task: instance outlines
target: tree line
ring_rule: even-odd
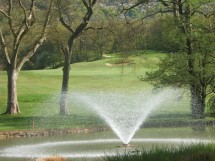
[[[204,117],[204,110],[208,104],[213,110],[215,103],[215,73],[214,69],[215,65],[215,4],[212,0],[157,0],[122,1],[76,0],[72,1],[62,0],[51,0],[47,1],[35,0],[2,0],[0,7],[0,42],[1,46],[0,51],[0,68],[7,69],[8,79],[8,101],[6,113],[11,114],[19,113],[19,109],[16,91],[16,80],[21,69],[43,69],[47,67],[56,68],[63,65],[63,74],[60,107],[60,113],[63,115],[67,113],[66,99],[68,87],[70,64],[81,61],[90,61],[102,59],[103,53],[126,52],[137,50],[156,50],[169,52],[170,54],[160,61],[159,68],[146,74],[148,75],[140,80],[152,82],[160,87],[167,86],[182,87],[188,89],[191,94],[191,104],[192,114],[194,118],[200,118]]]

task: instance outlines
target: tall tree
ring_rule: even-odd
[[[59,14],[61,24],[68,30],[70,34],[66,44],[65,45],[62,49],[63,49],[64,58],[63,75],[62,85],[60,103],[60,114],[63,115],[67,114],[67,101],[68,85],[70,73],[70,66],[73,48],[73,45],[75,40],[84,30],[87,27],[91,17],[93,14],[93,6],[96,4],[97,0],[82,0],[82,6],[80,7],[84,6],[85,7],[81,8],[82,12],[86,12],[82,15],[76,16],[77,19],[78,16],[78,21],[72,14],[73,12],[72,8],[73,9],[77,11],[78,6],[73,7],[69,6],[68,2],[67,2],[63,0],[57,0],[57,3]],[[81,4],[77,4],[75,5],[79,5]],[[77,2],[72,2],[75,3]]]
[[[214,2],[210,0],[159,0],[163,7],[154,13],[164,13],[166,9],[168,9],[168,13],[172,13],[174,20],[174,28],[178,31],[177,38],[180,42],[180,50],[177,55],[171,55],[166,59],[162,61],[157,71],[149,73],[147,80],[152,81],[156,80],[162,84],[169,85],[177,85],[181,86],[184,85],[188,85],[191,95],[191,106],[192,114],[194,118],[200,118],[204,117],[204,111],[206,102],[206,98],[209,94],[214,93],[214,80],[215,74],[211,68],[214,64],[214,36],[210,36],[214,34],[214,25],[210,19],[215,16],[215,8],[211,7]],[[207,21],[209,22],[208,26],[203,26],[198,24],[196,18],[200,18],[200,24],[201,24],[201,20],[205,20],[203,24]],[[138,3],[131,7],[132,8],[147,2],[149,2],[145,0],[143,0],[138,2]],[[211,44],[209,43],[211,40]]]
[[[17,81],[18,75],[23,66],[34,54],[37,50],[43,43],[45,41],[47,28],[50,17],[51,8],[52,6],[53,0],[50,1],[49,7],[43,22],[40,26],[40,30],[38,34],[40,36],[35,36],[35,38],[30,37],[32,43],[28,44],[24,39],[28,37],[32,34],[33,30],[37,30],[33,27],[40,25],[36,21],[35,0],[28,1],[16,0],[18,1],[9,0],[5,1],[5,5],[0,9],[0,13],[3,15],[6,20],[5,22],[6,24],[2,27],[0,27],[0,42],[1,48],[3,52],[6,63],[6,67],[8,80],[8,89],[7,108],[5,114],[15,114],[20,112],[17,96]]]

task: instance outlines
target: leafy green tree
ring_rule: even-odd
[[[200,118],[204,117],[204,112],[206,105],[206,97],[210,95],[214,94],[214,80],[215,76],[214,69],[214,45],[214,25],[213,21],[215,14],[215,8],[213,8],[214,2],[210,0],[202,1],[204,0],[168,0],[170,1],[158,0],[164,8],[154,13],[164,13],[166,10],[173,15],[174,24],[173,28],[175,33],[175,41],[178,41],[180,51],[175,54],[171,54],[165,59],[163,59],[159,66],[159,69],[153,72],[149,73],[146,80],[151,81],[155,81],[162,85],[184,86],[188,86],[191,94],[191,106],[192,114],[194,118]],[[147,2],[143,0],[138,2],[134,7]]]
[[[28,1],[16,0],[18,1],[9,0],[4,2],[5,5],[1,6],[0,13],[4,18],[4,25],[0,27],[0,40],[1,50],[3,53],[5,60],[8,79],[8,93],[7,108],[5,114],[15,114],[20,112],[17,97],[17,83],[16,83],[18,75],[23,66],[32,56],[43,43],[46,37],[46,31],[48,24],[50,16],[51,8],[53,0],[50,1],[49,7],[46,14],[42,24],[37,23],[36,17],[37,17],[35,5],[35,0]],[[31,41],[26,41],[30,38]]]

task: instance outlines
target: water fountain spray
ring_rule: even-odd
[[[78,92],[72,93],[71,98],[75,104],[80,103],[84,106],[86,106],[94,110],[111,128],[117,136],[118,136],[125,146],[127,146],[132,138],[136,132],[144,122],[151,112],[169,98],[171,97],[173,91],[166,90],[157,93],[151,94],[153,93],[139,92],[141,91],[131,93],[119,91],[112,92],[102,91]]]

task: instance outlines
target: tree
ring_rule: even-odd
[[[179,41],[180,47],[179,51],[174,55],[170,55],[165,59],[163,59],[159,66],[159,69],[153,72],[149,73],[147,78],[145,80],[158,82],[162,85],[184,86],[188,86],[191,94],[191,106],[192,114],[194,118],[204,118],[204,111],[206,103],[206,97],[214,92],[214,84],[215,74],[213,70],[215,61],[214,52],[214,34],[214,24],[211,20],[215,15],[215,9],[211,7],[214,2],[210,0],[205,1],[201,0],[168,0],[170,1],[159,0],[163,7],[164,7],[154,13],[163,13],[167,11],[173,15],[174,21],[174,29],[176,33],[177,31],[176,37],[177,41]],[[142,4],[147,2],[144,0],[142,0],[130,8],[135,7]],[[207,21],[207,27],[205,24]]]
[[[63,0],[57,0],[57,3],[60,20],[61,24],[68,30],[70,34],[66,44],[65,45],[62,49],[63,51],[64,57],[63,76],[61,93],[60,104],[60,114],[63,115],[67,114],[67,106],[66,102],[68,90],[68,84],[70,73],[69,75],[70,70],[70,66],[73,48],[73,45],[75,40],[84,30],[87,26],[93,13],[93,7],[96,3],[97,0],[82,0],[82,5],[76,2],[73,2],[74,6]],[[85,12],[84,16],[83,14],[74,16],[72,11],[73,9],[76,11],[76,15],[78,13],[77,10],[80,9],[81,13]],[[81,8],[78,7],[82,6],[81,7]]]
[[[8,80],[8,89],[7,108],[5,114],[15,114],[20,112],[19,106],[17,98],[17,81],[18,75],[21,70],[23,66],[34,54],[37,50],[43,43],[45,41],[47,28],[50,17],[51,8],[52,6],[53,0],[50,1],[49,7],[44,20],[43,24],[36,23],[35,0],[27,1],[18,0],[16,1],[8,0],[0,11],[1,15],[3,15],[6,20],[6,24],[0,28],[0,43],[6,63],[7,76]],[[31,42],[27,43],[26,39],[27,39],[31,37]],[[33,32],[40,32],[36,34],[40,35],[36,36]],[[40,28],[40,31],[36,30],[36,28]]]

